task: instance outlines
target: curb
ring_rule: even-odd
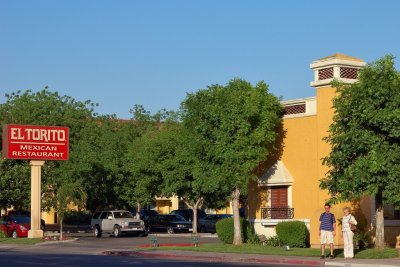
[[[325,262],[325,266],[329,266],[344,267],[391,267],[400,266],[400,262],[398,265],[378,264],[355,263],[333,262]]]
[[[313,266],[324,266],[324,262],[315,260],[290,259],[267,257],[254,258],[244,257],[234,258],[223,255],[224,256],[218,256],[196,255],[198,256],[190,255],[182,255],[170,253],[151,253],[140,251],[104,251],[101,255],[112,256],[118,256],[141,257],[162,258],[166,259],[187,260],[191,260],[213,262],[226,262],[259,263],[271,264],[284,265],[292,265],[296,266],[300,265]]]
[[[166,234],[168,233],[150,233],[152,232],[148,233],[149,236],[164,237],[190,237],[194,235],[198,235],[200,239],[201,238],[218,238],[218,235],[214,234],[203,234],[205,233],[200,234],[182,233]]]
[[[79,240],[79,238],[73,238],[75,239],[66,240],[50,241],[46,241],[39,243],[35,244],[35,246],[49,245],[63,243],[70,243],[75,242]]]
[[[92,231],[87,231],[81,230],[75,231],[71,231],[67,230],[69,231],[64,231],[62,232],[67,234],[76,233],[92,233]],[[50,236],[56,235],[60,235],[60,232],[58,231],[45,231],[44,234],[46,236],[52,235]]]

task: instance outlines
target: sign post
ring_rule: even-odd
[[[28,233],[28,238],[39,238],[43,237],[43,232],[40,228],[41,222],[41,168],[44,164],[46,160],[68,160],[69,152],[69,129],[66,127],[40,126],[34,125],[14,125],[11,124],[3,126],[3,157],[7,159],[25,159],[30,160],[31,170],[31,227]]]
[[[41,161],[33,160],[30,161],[31,169],[31,227],[28,233],[28,238],[43,238],[43,232],[40,227],[41,223],[41,168],[46,161]]]

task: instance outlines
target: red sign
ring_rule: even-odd
[[[69,146],[69,131],[68,127],[39,126],[33,125],[15,125],[9,124],[3,126],[3,158],[12,159],[50,160],[68,160]]]

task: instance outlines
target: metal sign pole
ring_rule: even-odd
[[[43,232],[40,228],[41,222],[41,168],[46,161],[42,161],[30,160],[31,170],[31,228],[28,232],[28,238],[43,238]]]

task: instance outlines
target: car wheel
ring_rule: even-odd
[[[12,233],[12,238],[18,238],[18,233],[14,230]]]
[[[168,227],[167,230],[168,235],[169,234],[173,234],[174,233],[174,229],[172,227]]]
[[[116,236],[116,238],[121,236],[121,231],[119,226],[117,225],[114,226],[114,231],[113,232],[115,238]]]
[[[141,232],[136,236],[141,237],[146,237],[148,235],[146,231],[142,231],[144,232]]]
[[[202,233],[206,233],[206,227],[205,226],[201,226],[200,229],[201,234]]]
[[[100,238],[102,234],[101,233],[100,227],[99,226],[95,226],[94,233],[94,234],[96,238]]]

